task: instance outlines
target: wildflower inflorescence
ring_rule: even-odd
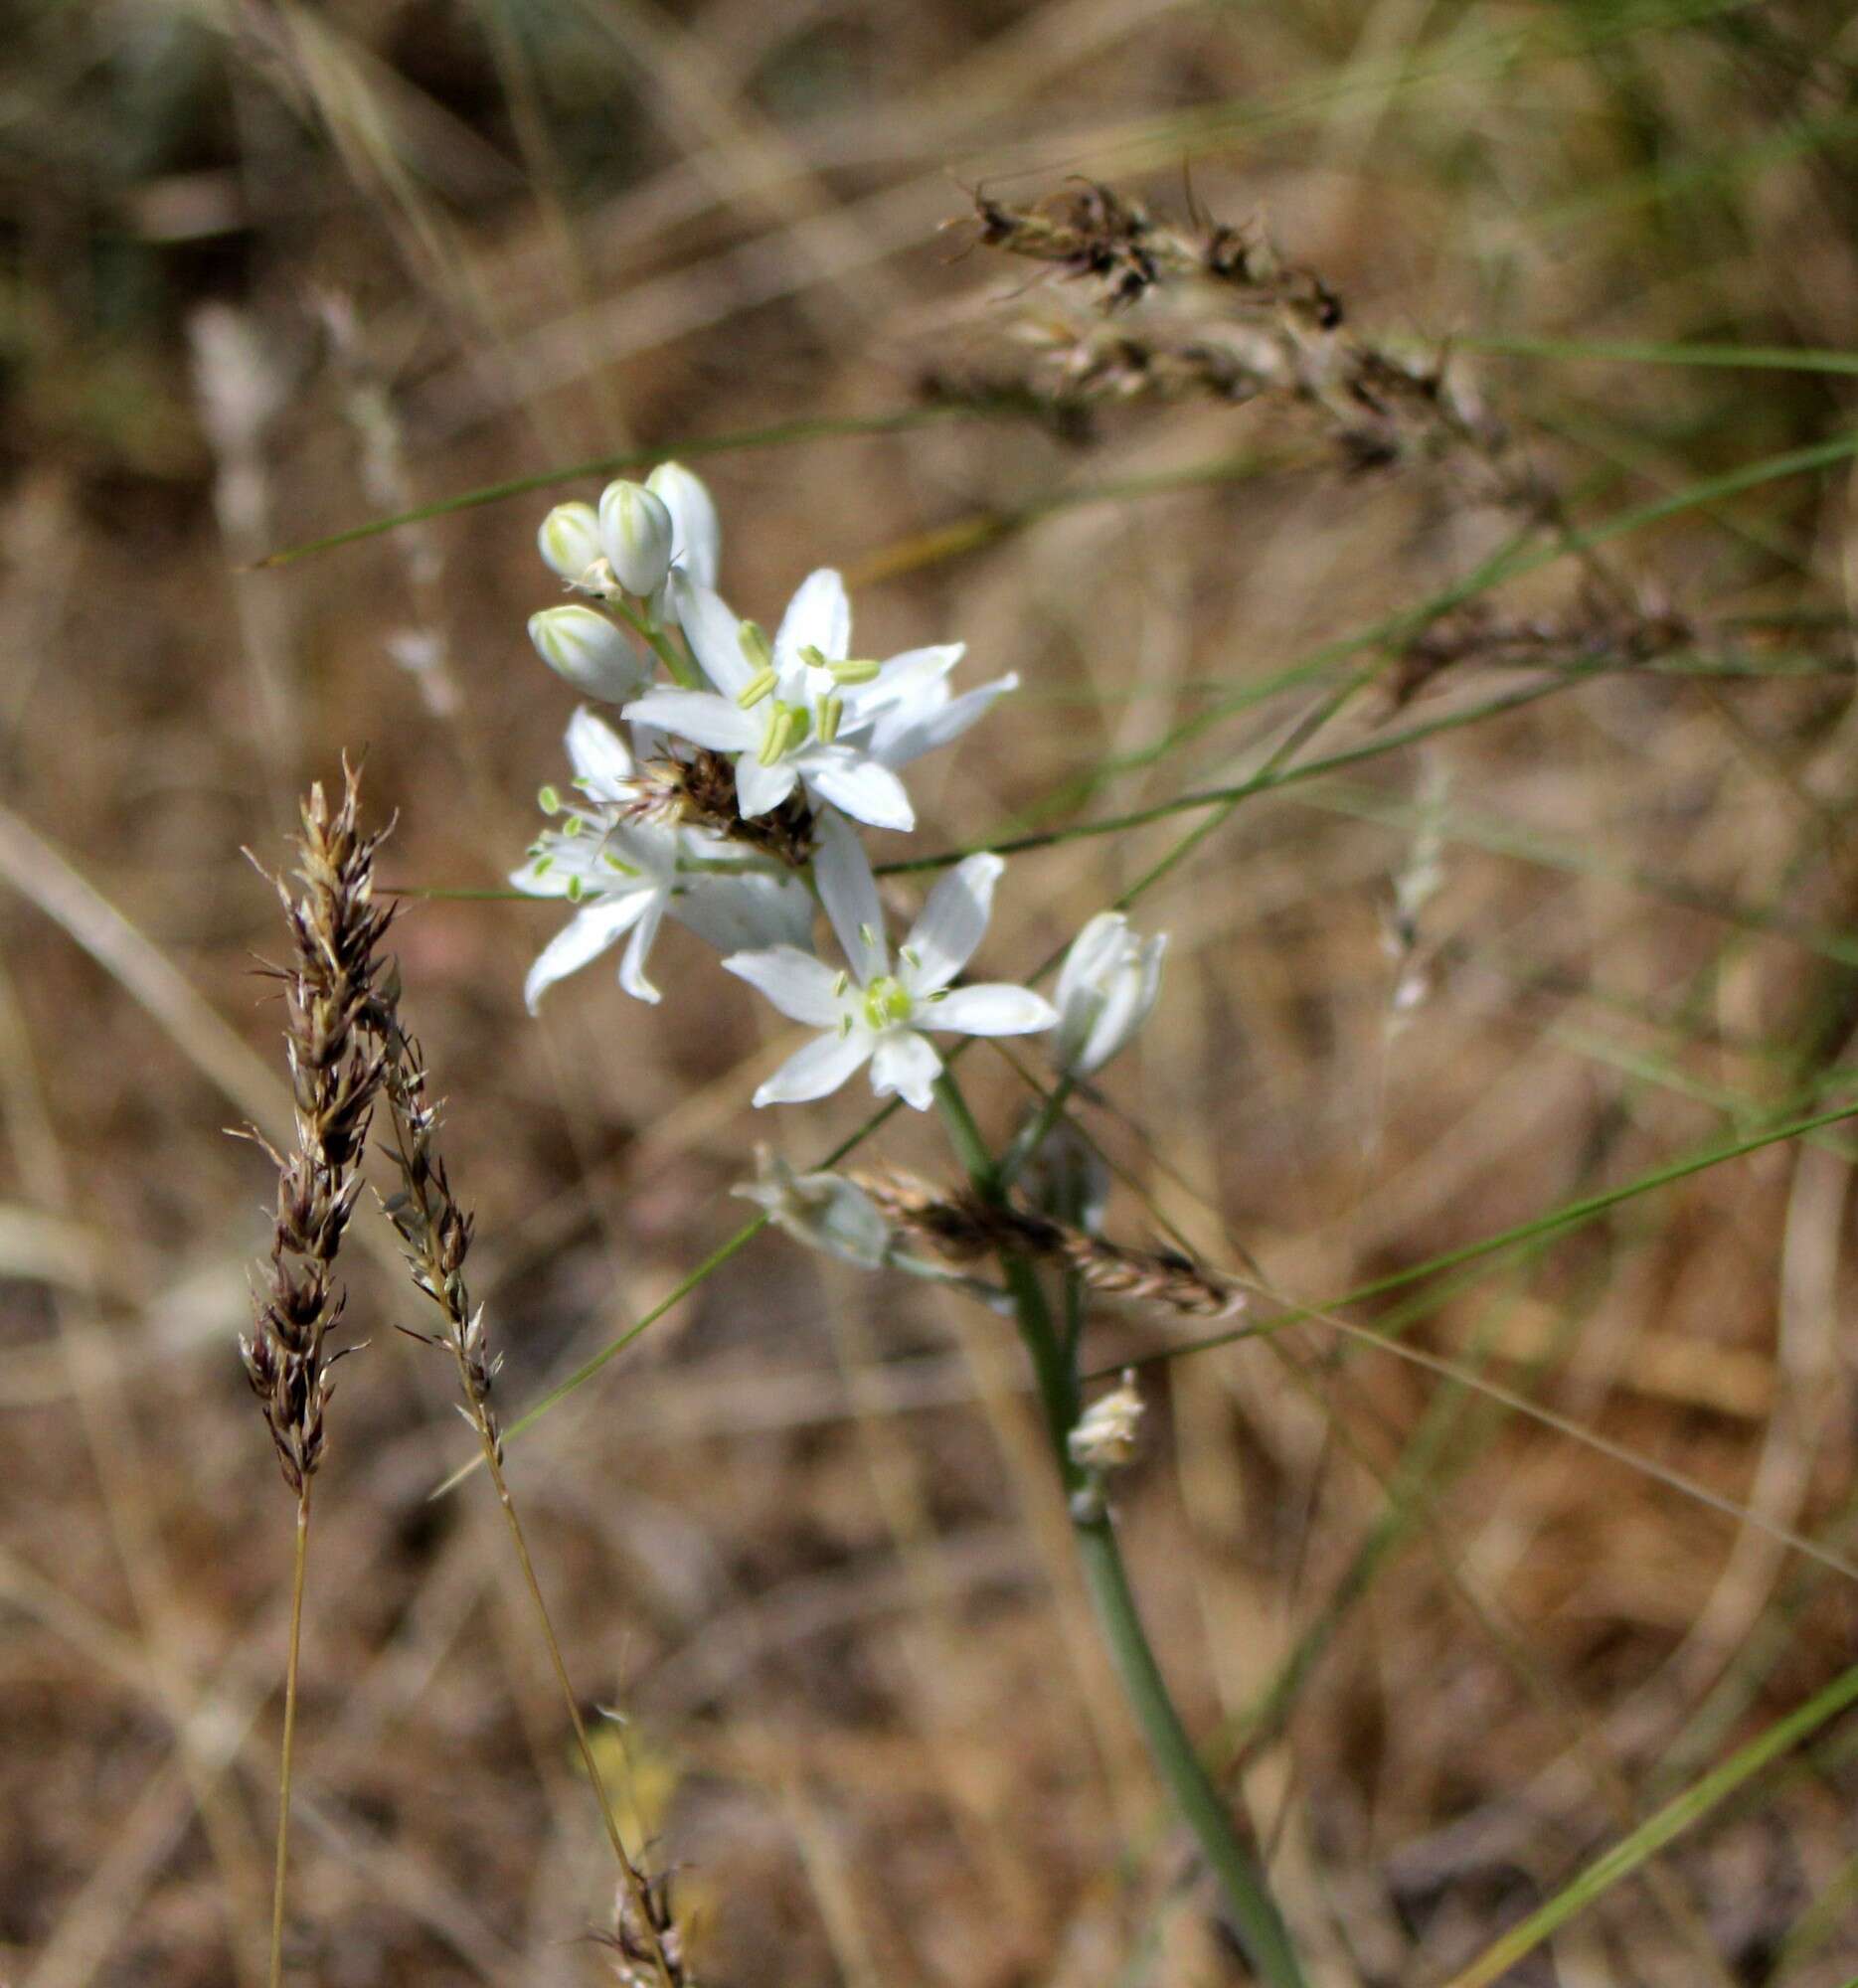
[[[394,913],[373,898],[373,857],[389,829],[364,834],[359,825],[358,773],[345,765],[345,797],[333,811],[320,785],[313,787],[301,813],[295,895],[285,877],[273,876],[292,945],[288,961],[265,969],[284,986],[286,1051],[293,1096],[295,1143],[287,1156],[265,1146],[278,1168],[273,1239],[252,1334],[240,1340],[246,1371],[264,1414],[287,1483],[300,1496],[322,1460],[331,1370],[347,1349],[331,1350],[329,1341],[342,1319],[346,1296],[333,1275],[338,1252],[362,1184],[359,1165],[386,1065],[375,1025],[390,988],[391,968],[380,949]]]

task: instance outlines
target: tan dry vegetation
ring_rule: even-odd
[[[369,517],[635,446],[923,407],[924,382],[1022,379],[1089,287],[1000,257],[964,213],[963,183],[1025,205],[1088,172],[1182,221],[1255,221],[1345,300],[1348,335],[1425,358],[1463,333],[1453,380],[1590,523],[1836,435],[1850,420],[1838,375],[1474,350],[1474,335],[1836,349],[1858,316],[1850,202],[1857,62],[1838,7],[1267,8],[1107,0],[848,10],[810,0],[32,8],[0,58],[0,1978],[19,1988],[259,1979],[291,1520],[233,1349],[265,1242],[262,1158],[220,1129],[276,1130],[280,1013],[251,961],[278,946],[272,898],[237,853],[274,861],[298,794],[347,748],[400,824],[384,862],[413,889],[494,890],[531,834],[572,702],[522,637],[553,592],[531,533],[554,495],[591,495],[596,477],[251,572],[260,554]],[[1439,1983],[1586,1862],[1850,1662],[1853,1146],[1836,1128],[1702,1172],[1485,1268],[1407,1320],[1410,1288],[1351,1310],[1511,1392],[1468,1390],[1316,1322],[1152,1369],[1146,1458],[1121,1497],[1142,1604],[1192,1726],[1258,1827],[1320,1983]],[[1175,1227],[1208,1261],[1315,1305],[1737,1134],[1835,1100],[1854,1026],[1849,463],[1751,486],[1605,549],[1607,574],[1708,638],[1662,659],[1585,652],[1605,667],[1509,712],[1243,803],[1135,913],[1174,932],[1169,978],[1091,1122],[1123,1172],[1113,1233]],[[1242,1978],[1092,1639],[1018,1358],[1002,1321],[764,1236],[508,1449],[567,1652],[588,1700],[624,1709],[612,1783],[677,1872],[700,1977],[709,1983],[1202,1983]],[[1422,727],[1540,682],[1539,661],[1462,642],[1403,703],[1400,654],[1371,647],[1250,699],[1273,674],[1460,580],[1521,524],[1460,458],[1349,469],[1324,410],[1191,394],[1094,409],[1087,440],[1048,419],[950,418],[699,461],[722,506],[732,598],[765,617],[823,560],[858,578],[860,648],[970,643],[970,682],[1011,667],[1028,686],[959,751],[918,769],[925,834],[907,853],[1159,803],[1246,775],[1366,665],[1376,674],[1294,748],[1299,760]],[[378,1222],[362,1220],[311,1572],[297,1786],[295,1977],[331,1987],[603,1978],[611,1867],[482,1484],[427,1495],[469,1455],[439,1364],[390,1328],[422,1321]],[[558,914],[468,896],[412,904],[396,929],[408,1001],[443,1095],[507,1422],[648,1310],[737,1227],[758,1136],[802,1163],[863,1121],[851,1092],[809,1112],[752,1114],[774,1030],[683,933],[661,957],[668,999],[626,1002],[603,968],[527,1020],[522,971]],[[1855,1971],[1852,1728],[1830,1726],[1505,1978],[1836,1987]],[[1194,819],[1016,859],[983,964],[1030,971]],[[1546,565],[1495,598],[1510,616],[1592,611],[1579,562]],[[1189,1337],[1193,1323],[1106,1313],[1092,1342],[1104,1371]],[[1391,958],[1393,884],[1432,823],[1440,887]],[[1018,1082],[983,1045],[973,1090],[1003,1130]],[[883,1158],[935,1172],[921,1128],[893,1123]]]

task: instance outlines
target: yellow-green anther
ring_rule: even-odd
[[[736,701],[741,709],[749,710],[766,698],[776,687],[778,680],[776,673],[770,665],[762,668],[738,695]]]
[[[847,659],[828,663],[825,666],[836,682],[848,686],[866,683],[875,679],[880,673],[882,666],[879,661],[866,659]]]
[[[579,903],[584,895],[585,889],[583,880],[578,876],[574,876],[569,879],[566,894],[570,902]]]
[[[559,792],[553,785],[544,784],[538,792],[538,803],[542,812],[551,817],[560,812],[562,804]]]
[[[850,974],[844,970],[840,970],[835,976],[832,990],[835,998],[841,998],[847,990],[850,983]]]
[[[739,642],[745,658],[759,669],[769,669],[772,664],[772,652],[766,634],[759,624],[752,620],[744,620],[739,626]]]
[[[564,824],[561,832],[565,840],[579,837],[585,830],[586,823],[580,815],[570,815]]]
[[[828,745],[832,744],[839,728],[843,711],[843,699],[836,695],[826,695],[817,700],[817,730],[820,743]]]
[[[786,703],[776,703],[769,715],[758,756],[762,765],[770,766],[777,762],[802,734],[806,723],[806,713]]]

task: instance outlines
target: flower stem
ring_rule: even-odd
[[[681,655],[661,628],[633,610],[629,603],[609,597],[606,603],[647,643],[678,686],[688,689],[700,688],[700,680],[690,662]]]
[[[299,1488],[286,1670],[268,1979],[271,1988],[279,1988],[282,1980],[288,1833],[302,1611],[305,1584],[312,1477],[304,1476]]]
[[[1142,1624],[1108,1514],[1087,1473],[1070,1453],[1069,1438],[1082,1410],[1077,1359],[1078,1319],[1060,1338],[1036,1266],[1025,1256],[1003,1250],[1001,1260],[1021,1336],[1034,1371],[1054,1455],[1071,1508],[1073,1528],[1093,1607],[1153,1763],[1222,1888],[1239,1942],[1262,1980],[1273,1988],[1304,1988],[1304,1976],[1263,1871],[1234,1828],[1230,1814],[1186,1733]],[[992,1202],[1004,1202],[1007,1186],[951,1074],[945,1068],[934,1088],[951,1144],[978,1192]]]
[[[1262,1980],[1277,1988],[1301,1988],[1304,1979],[1286,1928],[1261,1869],[1235,1831],[1226,1804],[1208,1774],[1183,1726],[1142,1625],[1110,1518],[1100,1511],[1096,1517],[1074,1519],[1074,1531],[1088,1587],[1126,1698],[1140,1727],[1150,1756],[1222,1889],[1240,1944]]]

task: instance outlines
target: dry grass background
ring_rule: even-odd
[[[531,534],[548,494],[447,516],[260,573],[261,553],[377,515],[631,447],[918,407],[928,374],[999,377],[1076,291],[937,230],[966,207],[957,182],[1021,200],[1089,172],[1182,214],[1265,219],[1365,336],[1464,336],[1454,366],[1587,523],[1837,434],[1850,386],[1834,372],[1597,359],[1582,342],[1842,348],[1858,313],[1858,32],[1837,6],[719,0],[25,7],[0,50],[0,1976],[12,1988],[251,1982],[261,1953],[290,1516],[232,1347],[263,1241],[263,1161],[220,1128],[284,1105],[276,1012],[248,968],[275,926],[240,845],[278,852],[301,786],[359,748],[380,808],[399,807],[388,875],[437,890],[494,889],[533,829],[571,704],[522,636],[552,592]],[[1441,1982],[1660,1802],[1840,1673],[1853,1657],[1853,1576],[1791,1550],[1774,1529],[1854,1554],[1851,1144],[1836,1128],[1702,1173],[1354,1317],[1512,1392],[1509,1402],[1309,1325],[1152,1369],[1152,1440],[1121,1501],[1150,1623],[1196,1732],[1217,1736],[1322,1983]],[[1092,1121],[1125,1173],[1112,1228],[1160,1222],[1312,1304],[1831,1098],[1857,1026],[1849,474],[1839,463],[1680,509],[1606,550],[1645,597],[1763,630],[1552,695],[1235,809],[1138,907],[1175,935],[1163,1008]],[[912,1288],[855,1279],[775,1237],[733,1259],[510,1448],[568,1649],[589,1699],[624,1707],[614,1781],[679,1872],[703,1980],[876,1983],[1209,1983],[1244,1978],[1171,1826],[1082,1610],[1063,1523],[1002,1322]],[[1345,473],[1318,417],[1273,399],[1100,409],[1085,442],[1035,420],[951,420],[703,457],[724,512],[726,585],[769,614],[809,567],[844,566],[867,653],[964,636],[978,674],[1017,668],[1028,688],[956,753],[919,770],[926,848],[977,841],[1107,766],[1063,821],[1244,777],[1375,650],[1267,681],[1342,636],[1419,605],[1489,554],[1517,521],[1477,502],[1460,464]],[[311,1570],[292,1945],[299,1979],[362,1985],[604,1979],[611,1872],[480,1483],[428,1500],[468,1451],[385,1232],[352,1245],[355,1317],[374,1341],[342,1371]],[[524,1018],[519,988],[549,909],[455,897],[417,904],[398,927],[518,1412],[676,1286],[742,1219],[727,1191],[759,1135],[803,1162],[863,1115],[850,1095],[808,1113],[751,1114],[773,1033],[673,933],[661,1009],[627,1003],[602,971]],[[1828,1726],[1504,1978],[1837,1987],[1858,1971],[1850,1722]],[[1188,818],[1038,853],[1012,866],[988,962],[1018,972],[1160,858]],[[1303,759],[1489,703],[1520,680],[1473,655],[1396,709],[1382,678],[1298,748]],[[1424,997],[1396,1019],[1385,908],[1431,823],[1442,885],[1419,918]],[[1550,564],[1499,597],[1505,612],[1577,609],[1578,565]],[[1123,1316],[1093,1327],[1098,1365],[1166,1346],[1170,1326]],[[1727,1500],[1727,1512],[1514,1406],[1519,1397]],[[1531,359],[1475,350],[1477,336],[1566,341]],[[1017,1108],[1017,1079],[986,1068],[989,1123]],[[919,1128],[892,1125],[887,1156],[934,1164]]]

